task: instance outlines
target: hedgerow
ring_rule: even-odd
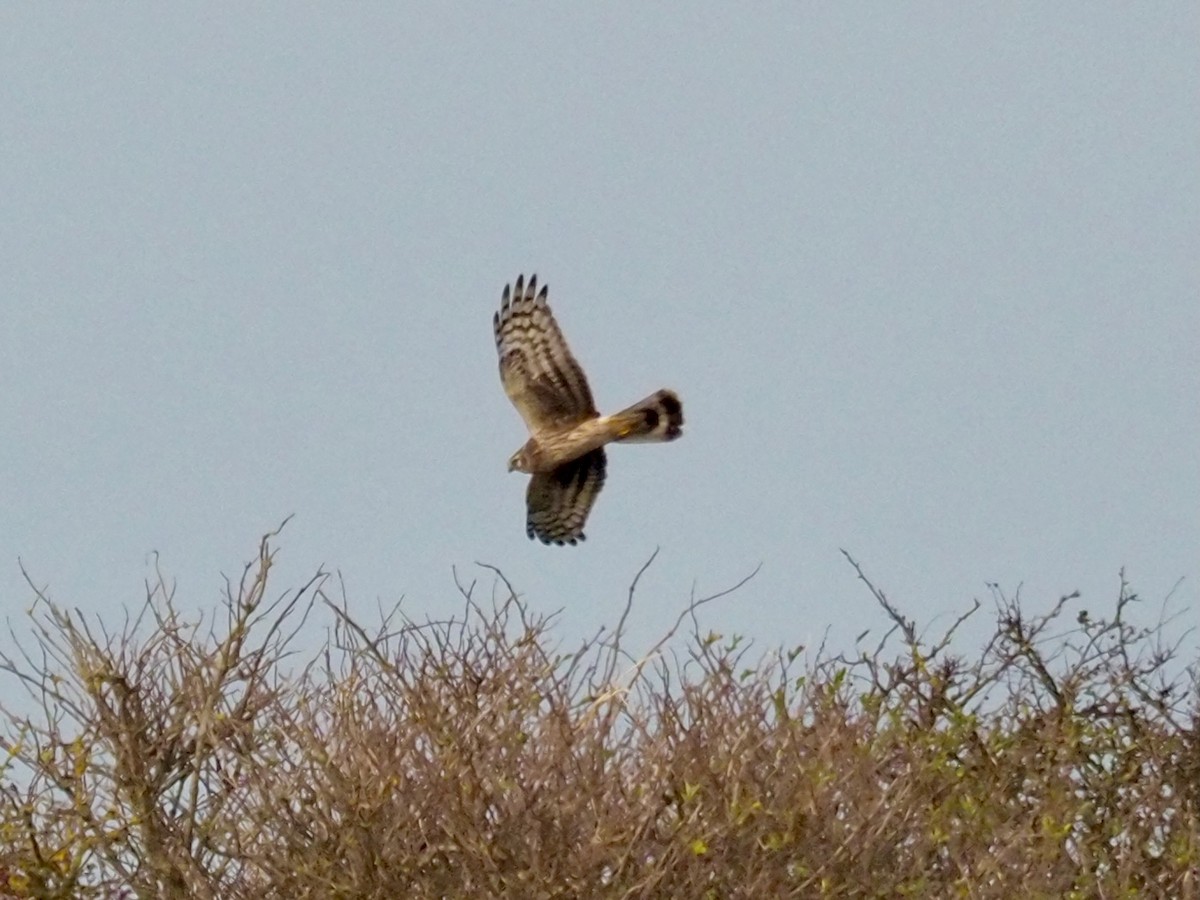
[[[702,629],[698,597],[649,653],[626,651],[628,604],[611,627],[568,652],[557,646],[555,619],[535,612],[496,569],[486,574],[492,590],[458,584],[463,612],[446,621],[410,621],[399,608],[371,623],[351,614],[346,597],[323,572],[298,589],[275,593],[271,581],[273,533],[211,616],[183,615],[167,578],[159,575],[136,612],[108,623],[66,609],[33,585],[30,618],[10,625],[21,649],[0,659],[6,710],[0,815],[0,896],[11,898],[520,898],[1009,897],[1053,898],[1195,897],[1200,879],[1200,747],[1196,727],[1197,669],[1164,642],[1167,628],[1133,624],[1138,598],[1122,580],[1110,612],[1090,615],[1069,595],[1042,609],[992,588],[993,634],[979,650],[964,652],[956,635],[966,619],[986,614],[978,601],[943,633],[928,639],[849,558],[891,630],[867,651],[768,650]],[[323,617],[329,637],[319,652],[300,655],[295,633]]]

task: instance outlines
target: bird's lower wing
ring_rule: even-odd
[[[527,491],[527,533],[530,538],[537,538],[547,544],[575,544],[584,538],[583,527],[594,503],[605,481],[606,469],[606,457],[603,448],[598,448],[547,473],[532,475]]]

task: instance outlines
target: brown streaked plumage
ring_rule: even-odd
[[[532,474],[527,491],[527,535],[544,543],[573,544],[584,539],[583,526],[606,477],[605,444],[613,442],[657,442],[674,440],[682,434],[682,404],[672,391],[661,390],[619,413],[607,417],[598,414],[585,374],[572,354],[547,304],[547,287],[538,290],[536,274],[525,284],[522,276],[504,290],[500,309],[494,316],[494,330],[502,385],[530,431],[530,439],[509,460],[509,469]]]

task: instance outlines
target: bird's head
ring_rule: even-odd
[[[511,472],[515,471],[527,473],[531,472],[530,463],[526,448],[522,447],[511,456],[508,462],[508,471]]]

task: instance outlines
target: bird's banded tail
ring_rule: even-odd
[[[660,442],[673,440],[681,436],[683,423],[682,403],[673,391],[663,389],[622,411],[606,418],[608,423],[613,428],[614,440],[625,442]]]

